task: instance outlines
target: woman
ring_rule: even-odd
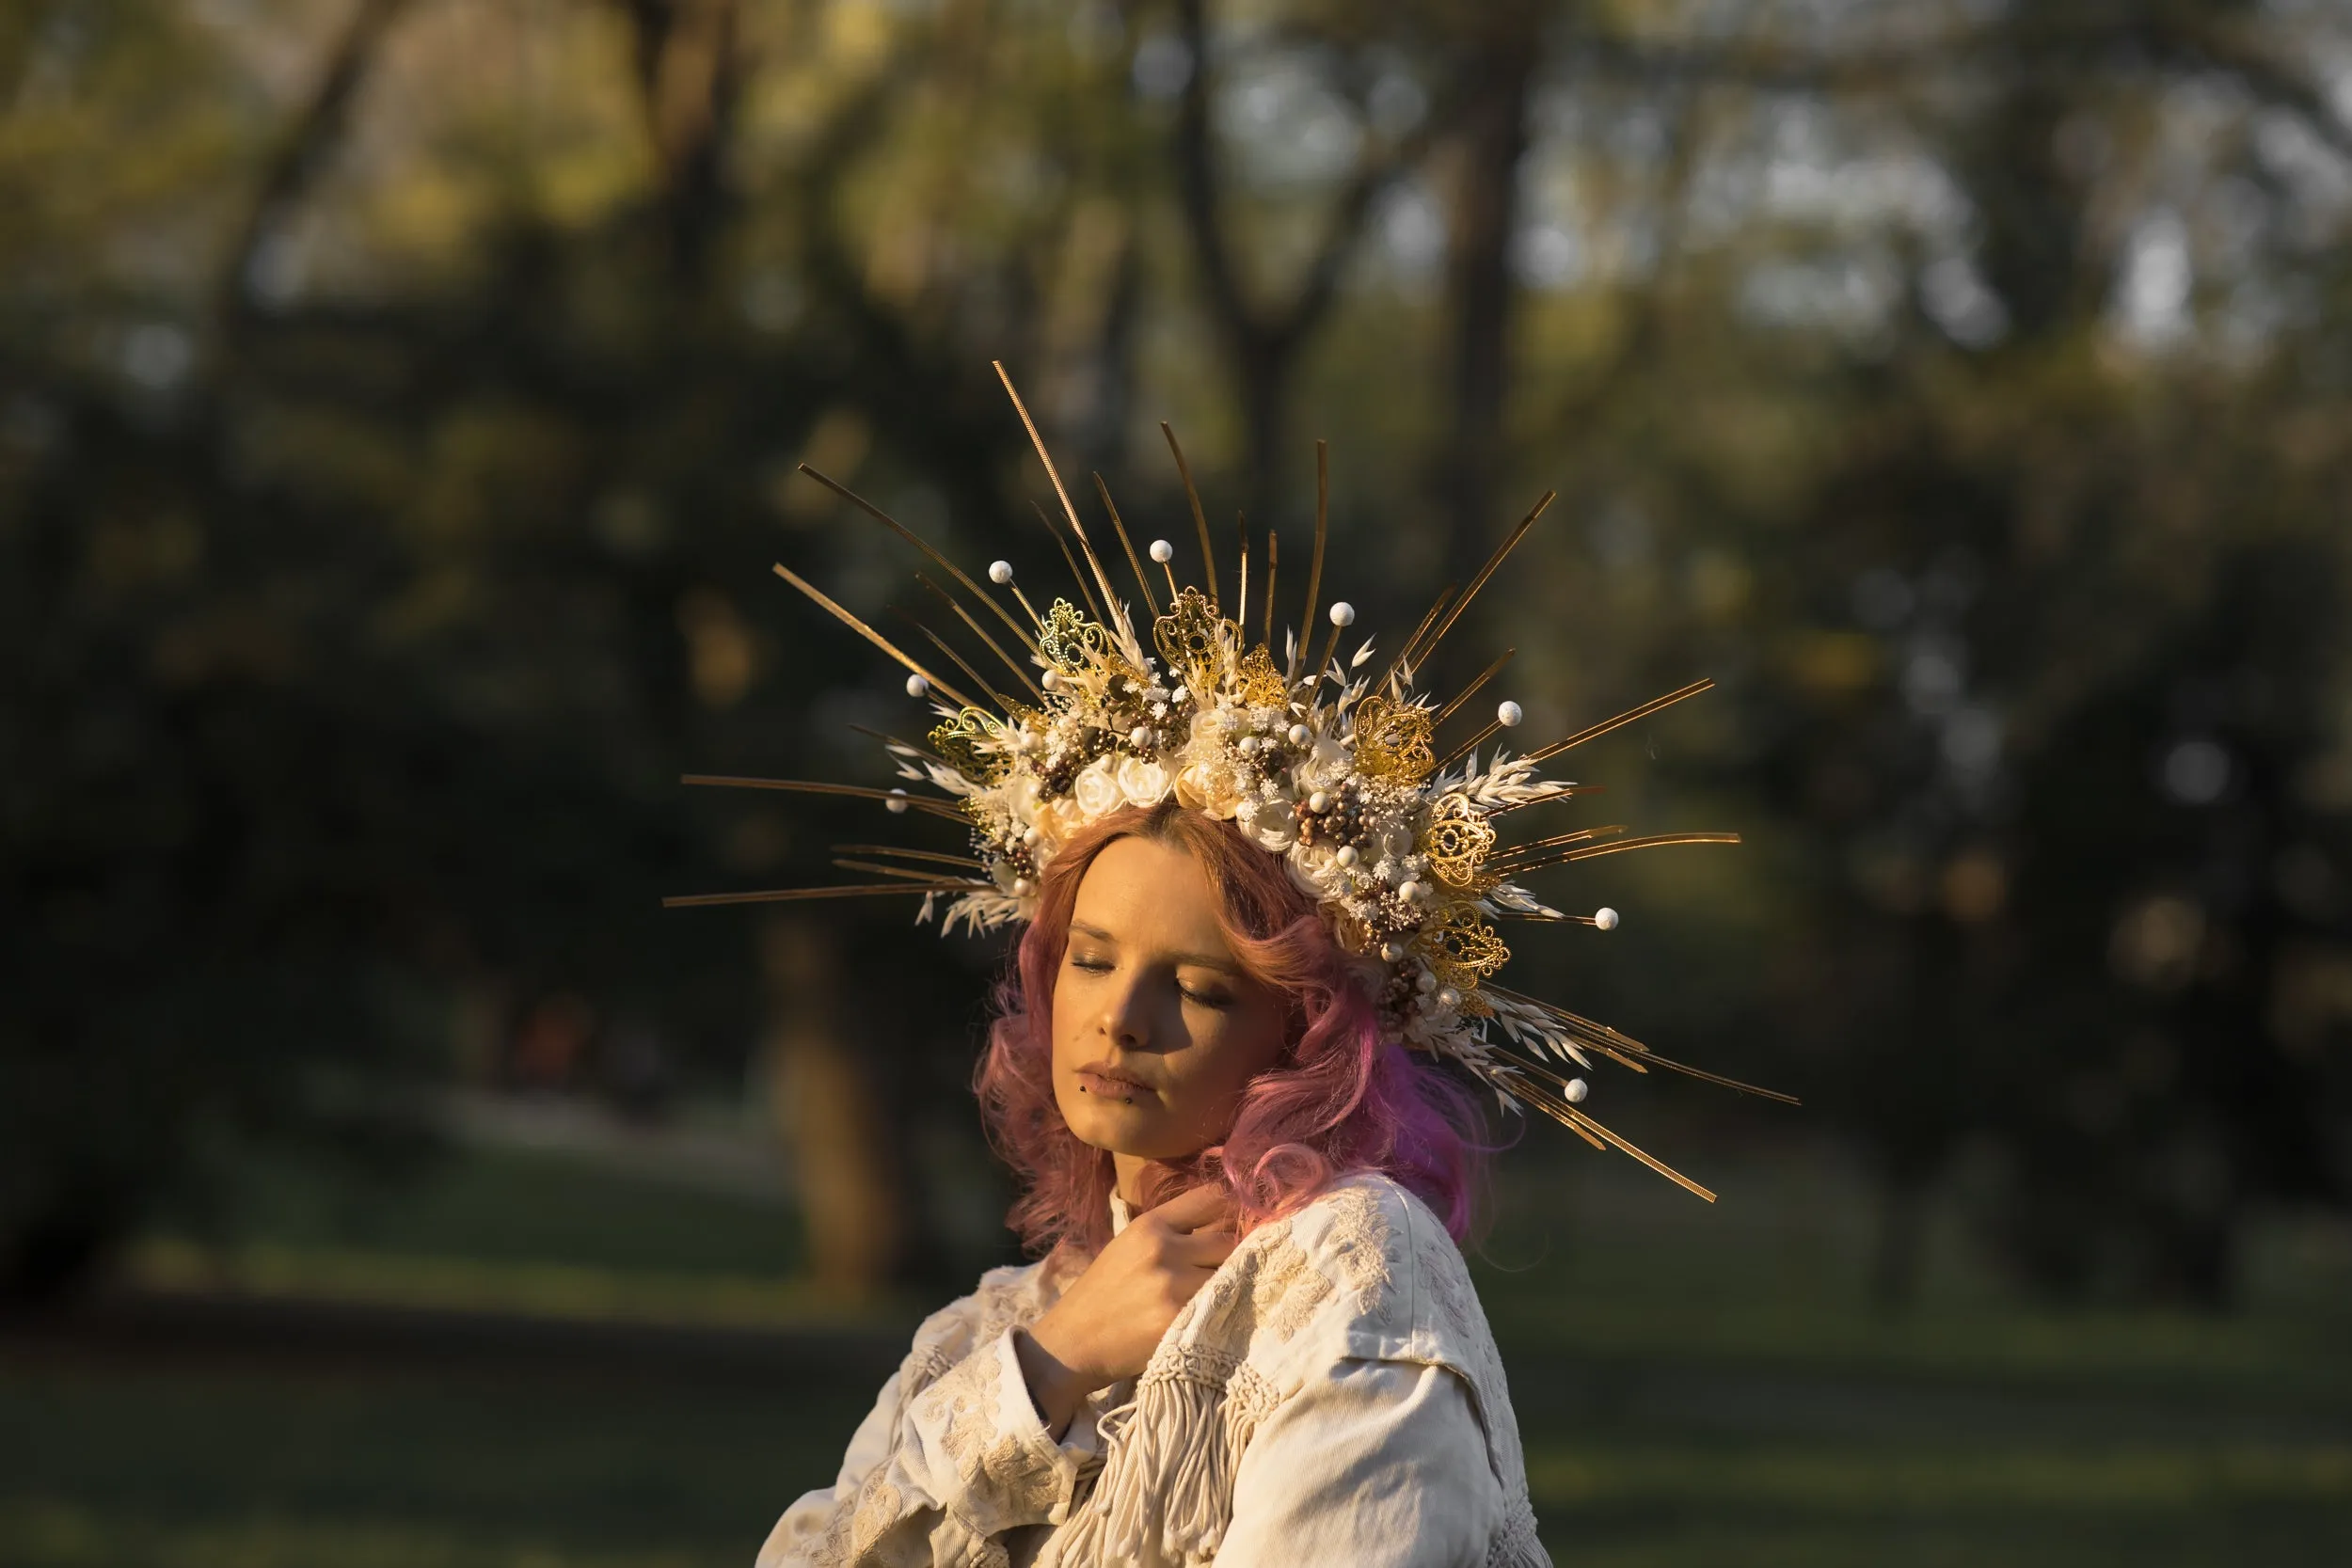
[[[1514,701],[1440,753],[1438,733],[1502,664],[1441,704],[1416,689],[1416,673],[1543,508],[1530,514],[1457,598],[1450,591],[1379,671],[1338,646],[1356,611],[1334,601],[1319,656],[1295,633],[1278,639],[1272,540],[1254,583],[1246,538],[1229,616],[1199,499],[1192,499],[1208,588],[1179,586],[1165,539],[1147,551],[1168,581],[1164,600],[1111,511],[1146,616],[1130,614],[1041,445],[1085,570],[1086,610],[1057,598],[1041,612],[1000,560],[986,574],[1010,606],[865,501],[839,492],[928,554],[970,600],[948,600],[991,676],[930,632],[967,689],[949,683],[781,564],[775,571],[908,670],[908,695],[935,703],[928,743],[889,742],[902,777],[939,795],[774,779],[700,781],[875,799],[968,833],[968,856],[930,846],[855,846],[869,883],[697,896],[686,904],[918,894],[946,929],[1027,927],[977,1083],[993,1137],[1024,1185],[1010,1220],[1041,1262],[987,1275],[975,1293],[931,1318],[852,1439],[837,1482],[791,1505],[761,1553],[760,1564],[1542,1564],[1502,1368],[1458,1251],[1479,1159],[1468,1085],[1539,1111],[1710,1197],[1581,1112],[1586,1084],[1559,1070],[1597,1052],[1629,1065],[1676,1066],[1605,1026],[1492,982],[1509,957],[1495,922],[1506,916],[1613,928],[1614,911],[1565,915],[1521,883],[1533,871],[1627,847],[1732,839],[1725,833],[1615,839],[1602,827],[1502,844],[1496,820],[1582,792],[1536,770],[1551,755],[1708,688],[1703,680],[1533,753],[1486,747],[1523,717]],[[1301,625],[1313,631],[1327,541],[1319,508]],[[1006,648],[981,617],[993,615],[1028,657]]]
[[[987,1275],[976,1292],[931,1317],[851,1442],[837,1481],[787,1509],[759,1565],[1038,1563],[1542,1564],[1501,1363],[1454,1242],[1467,1221],[1477,1154],[1463,1091],[1381,1038],[1366,967],[1333,942],[1307,893],[1236,828],[1169,800],[1119,809],[1073,836],[1047,864],[978,1084],[993,1137],[1027,1185],[1012,1221],[1043,1260]]]

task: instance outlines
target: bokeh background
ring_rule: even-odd
[[[1334,594],[1392,640],[1547,487],[1563,496],[1428,672],[1446,689],[1517,647],[1498,685],[1546,739],[1704,674],[1720,689],[1573,754],[1608,820],[1747,838],[1549,872],[1555,902],[1625,911],[1616,933],[1522,931],[1520,981],[1682,1056],[1802,1094],[1802,1110],[1617,1073],[1591,1108],[1724,1195],[1713,1207],[1541,1127],[1499,1162],[1479,1278],[1508,1358],[1548,1543],[1577,1564],[2293,1564],[2352,1561],[2352,12],[2326,0],[1835,0],[1628,5],[1597,0],[16,0],[0,19],[0,1560],[45,1567],[745,1563],[783,1504],[821,1481],[914,1318],[1009,1252],[965,1083],[999,945],[911,931],[903,905],[660,911],[660,895],[824,880],[834,843],[883,836],[872,806],[682,789],[684,771],[890,781],[867,736],[924,721],[888,666],[769,575],[782,559],[882,624],[923,600],[909,550],[794,471],[809,460],[962,558],[1062,580],[1034,503],[1052,497],[989,365],[1008,361],[1072,475],[1100,471],[1136,531],[1194,549],[1158,420],[1180,432],[1215,517],[1277,529],[1303,561],[1318,437],[1331,449]]]

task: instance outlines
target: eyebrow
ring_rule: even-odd
[[[1231,974],[1239,974],[1243,973],[1238,964],[1230,958],[1203,953],[1185,952],[1172,955],[1178,964],[1213,969]],[[1068,927],[1071,933],[1089,937],[1116,945],[1119,940],[1109,931],[1073,919]]]

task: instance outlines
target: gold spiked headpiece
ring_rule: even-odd
[[[775,573],[905,668],[910,696],[931,700],[938,721],[924,744],[886,740],[901,778],[935,794],[795,781],[689,776],[688,783],[860,796],[959,823],[970,832],[970,853],[860,844],[835,863],[879,881],[669,899],[673,906],[898,895],[921,896],[920,919],[984,933],[1033,915],[1040,870],[1078,830],[1120,808],[1168,800],[1232,822],[1319,901],[1333,937],[1364,965],[1389,1038],[1457,1064],[1511,1107],[1534,1106],[1598,1147],[1620,1148],[1703,1196],[1713,1195],[1616,1136],[1580,1109],[1587,1085],[1560,1069],[1601,1055],[1638,1072],[1655,1066],[1750,1088],[1663,1058],[1613,1029],[1495,983],[1509,953],[1494,923],[1509,918],[1614,927],[1614,911],[1568,915],[1544,903],[1519,879],[1561,863],[1662,845],[1738,842],[1721,832],[1622,838],[1623,827],[1595,827],[1504,845],[1498,826],[1510,813],[1589,792],[1574,783],[1538,778],[1538,766],[1562,752],[1709,688],[1702,679],[1549,745],[1514,755],[1493,740],[1521,721],[1519,705],[1503,701],[1477,732],[1438,754],[1436,735],[1505,664],[1508,653],[1441,706],[1416,689],[1415,674],[1554,498],[1543,496],[1458,595],[1449,589],[1375,674],[1373,641],[1343,650],[1353,607],[1332,602],[1321,651],[1311,656],[1324,568],[1328,487],[1325,448],[1317,443],[1317,508],[1301,627],[1274,654],[1278,562],[1271,534],[1255,586],[1244,531],[1232,614],[1225,613],[1206,520],[1175,436],[1163,426],[1185,487],[1206,575],[1203,585],[1181,586],[1165,539],[1147,547],[1166,584],[1164,602],[1099,477],[1098,493],[1150,619],[1139,622],[1116,587],[1002,364],[996,367],[1054,484],[1070,537],[1060,542],[1084,605],[1058,596],[1040,610],[999,560],[986,573],[1012,608],[869,502],[803,465],[806,473],[924,553],[963,595],[922,578],[1009,678],[986,678],[942,636],[921,628],[941,661],[917,660],[783,564]],[[1262,607],[1263,636],[1248,635],[1253,585]],[[993,617],[1021,653],[1013,654],[981,617]]]

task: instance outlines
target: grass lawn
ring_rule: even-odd
[[[2245,1310],[2219,1322],[2166,1313],[2048,1313],[2011,1301],[1939,1237],[1918,1311],[1883,1322],[1860,1305],[1864,1214],[1833,1172],[1786,1161],[1723,1177],[1726,1201],[1712,1208],[1590,1164],[1558,1167],[1519,1160],[1481,1283],[1505,1350],[1547,1540],[1563,1564],[1839,1567],[1846,1564],[2352,1564],[2352,1242],[2341,1228],[2274,1228],[2256,1250]],[[450,1353],[353,1337],[302,1345],[169,1336],[0,1339],[0,1563],[36,1568],[437,1568],[745,1564],[784,1501],[829,1474],[889,1354],[882,1340],[811,1335],[803,1353],[728,1358],[601,1353],[593,1335],[552,1350],[509,1318],[505,1339]],[[225,1265],[231,1281],[270,1293],[529,1309],[575,1323],[649,1314],[677,1324],[802,1323],[821,1317],[782,1273],[791,1250],[781,1215],[706,1194],[617,1190],[612,1173],[569,1169],[553,1157],[503,1154],[472,1162],[357,1237],[287,1226]],[[213,1276],[167,1237],[143,1253],[151,1286],[183,1290]]]

